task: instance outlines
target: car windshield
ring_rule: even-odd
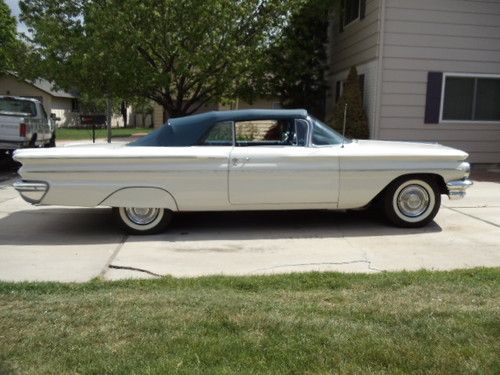
[[[315,118],[311,118],[313,123],[312,144],[317,146],[326,145],[333,145],[352,142],[351,140],[343,136],[335,131],[330,127],[319,120]]]
[[[18,99],[12,98],[6,97],[8,98],[0,98],[0,113],[7,113],[11,115],[26,116],[26,115],[31,116],[36,116],[36,107],[34,102],[27,100]]]

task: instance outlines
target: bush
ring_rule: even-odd
[[[347,103],[346,130],[346,136],[351,138],[360,139],[369,139],[369,131],[367,118],[364,110],[356,67],[353,66],[350,71],[346,82],[345,82],[343,94],[336,104],[333,116],[333,128],[341,133],[343,129],[344,113],[345,106]]]

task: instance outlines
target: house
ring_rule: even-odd
[[[65,127],[78,125],[80,120],[79,105],[78,98],[76,95],[60,90],[53,89],[52,84],[46,80],[40,79],[33,82],[26,81],[18,78],[13,74],[6,74],[0,75],[0,95],[8,95],[28,97],[40,100],[43,104],[47,113],[53,113],[58,118],[57,127]]]
[[[330,87],[326,105],[327,115],[332,113],[336,101],[342,93],[342,85],[351,66],[356,66],[362,83],[364,104],[369,122],[371,139],[436,142],[464,150],[470,154],[470,161],[477,163],[500,163],[500,1],[454,0],[343,0],[339,10],[335,11],[330,24],[328,49],[329,69],[327,76]]]

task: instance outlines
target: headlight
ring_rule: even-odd
[[[457,169],[463,172],[465,176],[463,177],[468,178],[470,175],[470,164],[467,162],[462,162]]]

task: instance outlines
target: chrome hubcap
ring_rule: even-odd
[[[155,220],[159,216],[160,209],[156,208],[125,208],[125,212],[128,218],[134,223],[140,225],[145,225],[149,224]]]
[[[416,217],[422,215],[426,211],[429,206],[430,199],[427,190],[421,186],[417,185],[409,185],[402,190],[399,195],[397,202],[398,208],[403,215],[410,217]]]

